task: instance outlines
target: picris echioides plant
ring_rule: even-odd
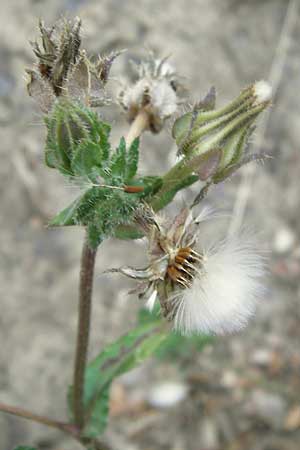
[[[181,77],[168,60],[150,56],[137,64],[136,81],[121,86],[117,99],[111,99],[107,93],[112,65],[120,50],[92,59],[81,46],[81,21],[77,18],[72,21],[62,19],[51,27],[39,22],[39,38],[31,44],[36,60],[34,66],[28,70],[28,93],[37,103],[43,115],[46,135],[44,154],[46,165],[81,188],[78,197],[50,221],[49,226],[79,226],[86,230],[81,262],[79,298],[78,329],[73,379],[68,394],[69,421],[53,419],[0,403],[0,410],[50,426],[67,433],[89,450],[103,450],[109,448],[101,439],[108,417],[110,387],[114,378],[138,365],[172,337],[173,329],[183,335],[224,334],[238,331],[246,325],[263,293],[264,279],[264,261],[254,237],[242,230],[229,238],[207,239],[203,222],[213,223],[214,216],[203,206],[197,214],[195,209],[213,185],[221,183],[246,164],[266,157],[261,154],[252,154],[249,144],[258,116],[271,104],[271,87],[264,81],[255,82],[241,91],[235,99],[220,108],[216,108],[216,92],[213,87],[205,97],[180,113],[184,90]],[[150,310],[157,309],[147,322],[141,324],[107,347],[91,362],[87,362],[94,267],[97,249],[104,240],[115,237],[125,239],[146,238],[148,265],[142,269],[124,266],[110,271],[118,272],[136,280],[135,293]],[[143,132],[159,133],[173,116],[172,138],[177,147],[178,162],[163,175],[139,173],[140,139]],[[127,135],[121,138],[114,149],[110,137],[111,125],[104,121],[105,105],[115,103],[130,125]],[[188,205],[172,217],[167,217],[160,211],[171,202],[179,191],[193,184],[198,187],[199,195],[188,200]]]

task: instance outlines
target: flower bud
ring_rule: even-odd
[[[42,20],[39,24],[40,38],[40,43],[36,41],[31,43],[35,55],[38,61],[36,67],[26,70],[29,76],[29,80],[27,86],[29,95],[35,99],[41,108],[43,112],[49,112],[57,97],[63,97],[77,101],[79,101],[86,106],[96,107],[106,105],[108,100],[105,94],[104,87],[108,80],[110,68],[114,60],[121,52],[114,52],[102,57],[99,56],[97,62],[92,62],[87,56],[85,51],[80,49],[81,41],[80,31],[81,29],[81,20],[75,17],[74,21],[60,20],[51,28],[47,28]]]
[[[58,169],[63,172],[72,175],[71,163],[73,155],[79,144],[83,139],[88,138],[91,132],[93,123],[92,113],[88,109],[62,98],[57,101],[53,110],[45,119],[48,134],[47,135],[45,154],[46,163],[49,167]]]
[[[221,181],[232,173],[234,167],[240,167],[244,162],[248,162],[248,158],[244,159],[247,145],[250,136],[254,129],[253,124],[260,113],[270,104],[271,94],[271,88],[265,81],[261,81],[244,89],[236,99],[221,109],[213,109],[214,90],[212,89],[204,100],[196,105],[192,111],[188,112],[176,120],[174,124],[172,134],[178,146],[180,153],[186,156],[187,164],[191,166],[198,172],[201,181],[211,177],[214,182]]]

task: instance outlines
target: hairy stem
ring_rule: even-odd
[[[142,108],[135,118],[130,127],[130,128],[126,137],[126,145],[128,148],[137,137],[138,137],[148,128],[149,124],[149,116],[147,112],[143,109]]]
[[[44,416],[36,414],[22,408],[10,406],[2,403],[0,403],[0,411],[12,415],[33,421],[40,424],[53,428],[66,432],[73,435],[76,439],[77,433],[76,427],[70,424],[54,420]]]
[[[93,283],[95,259],[97,250],[89,247],[87,236],[83,245],[81,260],[80,280],[79,289],[79,311],[78,322],[77,341],[74,371],[73,392],[73,407],[75,424],[81,431],[84,426],[84,406],[83,402],[84,386],[84,379],[87,357],[89,340],[92,296]]]
[[[170,202],[177,191],[192,184],[199,179],[197,176],[193,177],[194,169],[192,162],[192,159],[185,158],[180,161],[167,172],[163,177],[163,182],[162,186],[155,196],[151,199],[150,203],[154,210],[157,211],[161,209],[165,206]],[[165,197],[166,193],[173,191],[173,195],[169,198]]]

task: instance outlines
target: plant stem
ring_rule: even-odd
[[[131,125],[126,138],[126,145],[128,148],[137,137],[138,137],[148,128],[149,124],[149,117],[148,113],[145,109],[141,109],[135,118]]]
[[[16,416],[39,423],[43,425],[63,431],[73,435],[76,439],[77,433],[76,427],[70,424],[58,421],[53,420],[47,417],[36,414],[22,408],[15,407],[0,403],[0,410],[5,413]]]
[[[193,177],[194,169],[191,159],[184,158],[186,159],[181,160],[175,165],[164,175],[162,180],[163,182],[162,186],[155,196],[151,199],[150,203],[153,209],[157,211],[161,209],[169,203],[177,191],[192,184],[199,179],[197,176]],[[164,198],[166,193],[173,191],[174,189],[173,196],[167,200]]]
[[[80,437],[80,432],[76,426],[68,423],[57,421],[47,417],[33,413],[29,411],[22,408],[10,406],[0,402],[0,411],[15,416],[41,424],[59,430],[68,434],[72,436],[75,440],[79,442],[84,446],[88,445],[97,450],[112,450],[109,445],[97,439],[93,439],[85,438]]]
[[[95,259],[97,250],[90,247],[86,236],[83,246],[81,260],[80,280],[79,289],[79,311],[78,322],[77,341],[74,371],[73,392],[73,402],[74,418],[76,426],[81,430],[84,426],[84,406],[83,402],[84,386],[84,380],[87,357],[89,340],[92,297],[93,282]]]

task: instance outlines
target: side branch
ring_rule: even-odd
[[[66,432],[76,437],[77,433],[76,427],[70,424],[58,421],[56,421],[45,416],[39,415],[31,412],[22,408],[10,406],[2,403],[0,403],[0,411],[12,415],[33,421],[40,424]]]

